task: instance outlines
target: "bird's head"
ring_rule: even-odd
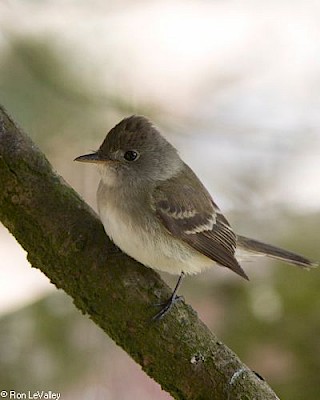
[[[98,164],[102,179],[106,185],[143,184],[152,183],[165,180],[175,175],[181,168],[183,163],[176,150],[160,133],[151,123],[147,118],[135,115],[124,119],[108,132],[106,137],[99,149],[95,152],[77,157],[74,161],[87,162]]]

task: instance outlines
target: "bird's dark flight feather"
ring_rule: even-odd
[[[253,239],[238,235],[237,240],[238,245],[243,249],[245,249],[249,252],[259,254],[263,254],[271,258],[272,258],[284,261],[288,263],[296,265],[303,268],[308,269],[315,267],[320,263],[312,261],[305,257],[301,255],[269,244],[258,241]]]
[[[229,224],[218,208],[205,188],[190,168],[185,165],[185,169],[176,176],[167,181],[163,182],[157,186],[152,194],[152,198],[155,212],[166,228],[172,235],[184,241],[196,250],[219,264],[232,270],[247,280],[248,278],[234,256],[236,247],[236,236],[231,229]],[[171,186],[175,187],[174,193],[170,189]]]

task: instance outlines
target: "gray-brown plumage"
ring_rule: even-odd
[[[152,199],[155,206],[155,212],[169,232],[174,236],[183,240],[193,248],[222,266],[227,267],[246,279],[248,278],[236,259],[235,254],[237,239],[228,222],[222,214],[203,185],[198,179],[190,168],[186,165],[180,173],[169,180],[157,185],[152,194]],[[176,189],[174,192],[169,189],[173,184]]]

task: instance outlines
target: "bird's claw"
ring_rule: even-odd
[[[184,300],[184,298],[183,296],[173,295],[175,296],[170,296],[170,298],[166,301],[167,302],[154,304],[154,306],[160,306],[162,307],[160,311],[152,318],[153,321],[157,321],[162,319],[171,309],[177,302]]]

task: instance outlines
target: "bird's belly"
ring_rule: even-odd
[[[122,213],[121,214],[114,208],[108,207],[104,207],[99,209],[100,218],[108,235],[121,250],[136,260],[148,267],[173,274],[179,274],[183,271],[187,274],[195,274],[213,265],[214,262],[193,249],[188,245],[170,235],[165,229],[148,222],[146,216],[140,228],[132,217]]]

